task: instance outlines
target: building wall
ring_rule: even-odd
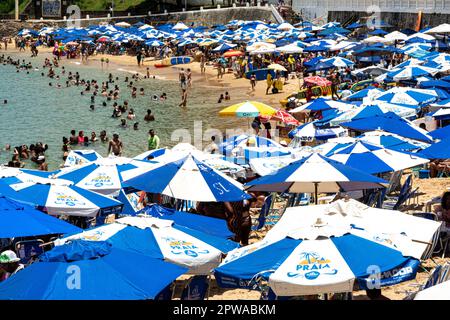
[[[399,13],[397,12],[417,13],[418,11],[422,11],[427,14],[439,13],[440,14],[450,14],[450,0],[319,0],[315,1],[307,0],[292,0],[293,2],[292,6],[295,11],[302,13],[305,19],[312,19],[325,16],[331,11],[338,12],[373,12],[374,8],[378,7],[380,12]]]

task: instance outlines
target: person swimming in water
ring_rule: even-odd
[[[151,109],[149,109],[148,108],[147,113],[144,118],[145,121],[154,121],[155,119],[155,118],[152,113]]]

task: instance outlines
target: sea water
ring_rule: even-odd
[[[101,131],[105,129],[110,140],[113,133],[118,133],[124,145],[123,156],[133,157],[147,150],[148,129],[153,129],[160,138],[162,147],[170,147],[182,140],[176,140],[178,129],[185,129],[184,142],[194,143],[194,136],[204,140],[203,146],[207,144],[209,137],[206,130],[213,128],[224,132],[228,128],[245,127],[247,121],[240,119],[219,117],[217,112],[228,105],[217,103],[218,96],[227,89],[195,86],[189,90],[187,109],[179,107],[181,91],[177,82],[157,79],[145,79],[134,83],[138,90],[137,98],[131,98],[131,90],[124,81],[127,75],[132,82],[132,74],[120,68],[107,67],[99,68],[99,62],[90,62],[87,66],[73,60],[66,60],[64,64],[66,71],[66,75],[61,75],[61,68],[55,68],[56,74],[61,76],[61,80],[47,78],[48,68],[42,68],[44,57],[30,59],[28,54],[14,55],[32,62],[39,70],[32,69],[29,74],[22,70],[18,74],[15,67],[10,65],[0,65],[0,163],[6,163],[12,158],[14,146],[29,145],[40,141],[49,145],[46,155],[49,170],[55,170],[63,163],[62,136],[69,138],[71,129],[84,131],[84,135],[89,137],[94,130],[98,138]],[[107,81],[110,72],[116,81],[108,86],[113,90],[115,84],[119,84],[120,90],[118,104],[122,105],[124,100],[129,101],[129,108],[133,108],[136,115],[134,120],[127,120],[128,128],[120,127],[120,118],[112,118],[114,100],[108,101],[105,108],[102,103],[107,97],[95,96],[95,111],[90,111],[91,97],[92,93],[80,94],[84,87],[71,86],[67,88],[65,82],[69,71],[80,73],[80,79],[90,80],[95,78],[101,86],[102,81]],[[87,147],[75,145],[71,149],[94,149],[103,156],[107,156],[108,144],[97,141]],[[143,121],[147,110],[151,108],[156,120],[151,122]],[[33,162],[25,160],[25,168],[37,168]],[[165,91],[168,100],[160,101],[159,97]],[[145,89],[145,96],[139,96],[140,87]],[[139,122],[139,129],[134,131],[133,126],[134,122]],[[11,151],[4,150],[6,144],[11,144]],[[194,121],[201,121],[201,125],[194,126]],[[152,95],[157,95],[157,102],[152,99]],[[55,88],[58,83],[63,87],[60,89]],[[7,105],[2,104],[4,99],[8,100]],[[127,113],[121,117],[127,118]],[[40,76],[43,71],[45,76]]]

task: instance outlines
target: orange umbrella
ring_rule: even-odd
[[[327,86],[331,85],[331,81],[328,80],[322,77],[316,76],[312,76],[304,78],[304,82],[306,83],[315,85],[320,86]]]
[[[231,57],[240,56],[244,55],[244,53],[238,50],[230,50],[226,52],[223,55],[223,57],[227,57],[225,58]]]

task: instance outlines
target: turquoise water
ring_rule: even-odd
[[[1,110],[0,131],[0,163],[11,161],[12,153],[4,151],[4,146],[10,143],[12,147],[24,144],[28,145],[40,141],[49,145],[46,155],[50,170],[57,169],[62,162],[62,136],[70,137],[70,129],[83,130],[88,137],[93,130],[99,135],[101,130],[106,130],[109,137],[114,133],[118,133],[124,145],[124,156],[132,157],[147,150],[148,129],[153,128],[160,137],[162,146],[174,146],[177,142],[171,140],[172,132],[177,129],[187,129],[192,137],[194,133],[194,121],[203,121],[198,136],[213,127],[222,130],[242,125],[243,121],[238,119],[218,117],[218,111],[227,105],[217,104],[217,97],[221,92],[220,88],[207,88],[194,86],[189,94],[187,110],[177,106],[180,101],[180,90],[177,82],[156,79],[142,80],[135,84],[138,90],[143,87],[147,95],[131,98],[131,91],[124,82],[125,76],[131,78],[131,74],[110,67],[102,70],[94,66],[78,66],[73,63],[65,62],[66,76],[62,75],[60,82],[63,89],[48,86],[51,81],[54,87],[59,81],[42,76],[41,72],[47,73],[48,69],[42,69],[42,62],[45,56],[31,59],[26,55],[19,56],[39,67],[39,71],[30,70],[30,75],[24,71],[16,72],[16,67],[9,65],[0,65],[0,106]],[[82,87],[73,86],[65,89],[65,82],[68,71],[79,71],[82,80],[96,79],[101,87],[101,82],[106,81],[109,73],[119,77],[120,93],[119,106],[127,99],[129,106],[135,110],[136,120],[127,120],[129,128],[120,128],[120,118],[111,118],[113,101],[107,101],[108,107],[101,106],[106,97],[96,96],[94,112],[89,109],[91,94],[81,95]],[[99,141],[85,147],[74,146],[73,149],[93,149],[106,157],[108,145]],[[157,120],[147,123],[143,119],[149,107]],[[151,101],[152,94],[160,96],[163,91],[168,95],[167,101]],[[25,161],[27,168],[36,168],[35,164],[30,161]],[[132,126],[133,122],[139,122],[139,130],[134,130]],[[8,99],[8,105],[3,105],[3,99]],[[56,73],[60,75],[60,68],[56,68]],[[205,134],[205,139],[211,135]]]

